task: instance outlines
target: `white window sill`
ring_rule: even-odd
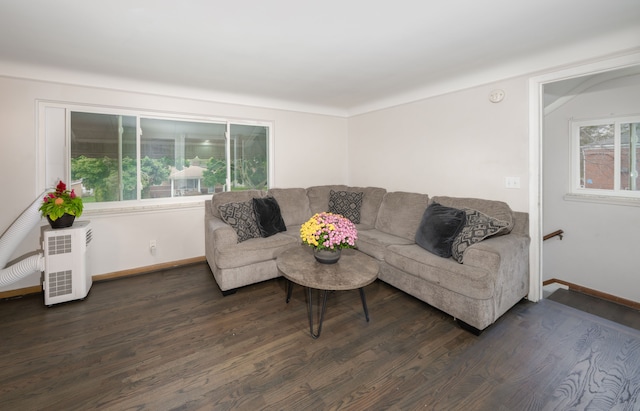
[[[99,204],[91,203],[85,204],[82,216],[85,217],[95,216],[116,215],[155,212],[162,212],[176,210],[195,209],[203,207],[205,200],[210,199],[210,196],[199,196],[186,199],[182,198],[176,201],[158,200],[146,200],[138,202],[116,202]]]
[[[615,196],[607,196],[588,194],[584,194],[568,193],[563,196],[563,199],[567,201],[585,202],[607,204],[614,205],[629,206],[633,206],[640,207],[640,198],[623,197]]]

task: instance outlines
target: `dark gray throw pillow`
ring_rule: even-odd
[[[464,210],[443,206],[437,203],[431,203],[424,212],[420,225],[415,236],[415,243],[432,253],[441,257],[448,258],[452,256],[452,243],[464,226],[466,221],[466,214]]]
[[[273,196],[267,196],[269,197],[257,198],[253,198],[253,207],[256,217],[256,222],[262,237],[269,237],[279,232],[286,231],[286,226],[281,214],[281,210],[277,201]]]
[[[222,204],[217,207],[223,221],[233,227],[237,234],[239,243],[252,238],[257,238],[261,237],[261,233],[257,225],[252,200],[242,202],[234,202]]]
[[[363,192],[338,191],[330,190],[329,205],[329,213],[339,214],[347,218],[355,224],[360,224],[360,211],[362,206]]]

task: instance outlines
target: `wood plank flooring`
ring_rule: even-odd
[[[549,296],[549,299],[598,316],[638,330],[640,330],[640,311],[611,301],[606,300],[574,290],[558,289]]]
[[[365,322],[358,291],[338,292],[330,294],[322,334],[316,341],[309,336],[305,292],[296,286],[291,303],[285,304],[285,284],[282,278],[243,288],[233,295],[223,298],[205,263],[95,284],[86,300],[45,307],[41,295],[0,302],[0,410],[395,410],[640,410],[640,332],[546,299],[538,303],[521,302],[478,338],[460,328],[451,317],[379,281],[365,287],[371,322]]]

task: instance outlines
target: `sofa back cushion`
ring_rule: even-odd
[[[311,215],[312,214],[324,212],[329,212],[329,199],[331,190],[336,191],[348,191],[348,187],[344,185],[325,185],[321,186],[314,186],[307,188],[307,194],[311,211]]]
[[[309,219],[312,215],[306,191],[304,188],[272,188],[268,190],[268,195],[272,196],[276,199],[286,226],[301,225]]]
[[[514,223],[514,214],[510,207],[505,203],[501,201],[490,200],[475,198],[452,197],[442,196],[436,196],[432,198],[432,202],[438,203],[444,206],[461,209],[466,208],[476,210],[490,217],[507,223],[505,229],[501,231],[498,235],[503,234],[507,234],[513,229]]]
[[[529,214],[526,212],[520,212],[514,211],[513,216],[514,214],[514,226],[511,232],[513,233],[529,236]]]
[[[254,198],[261,198],[265,196],[265,192],[260,190],[245,190],[241,191],[235,191],[223,192],[217,193],[212,196],[211,205],[211,211],[212,215],[216,217],[221,218],[221,216],[218,207],[223,204],[230,203],[236,203],[241,202],[250,201]]]
[[[364,192],[360,215],[360,223],[359,227],[366,228],[373,228],[375,225],[381,204],[386,193],[386,189],[377,187],[349,187],[347,191]]]
[[[427,194],[412,193],[404,192],[387,192],[384,196],[377,215],[377,219],[375,223],[375,228],[383,232],[390,234],[409,240],[414,241],[416,232],[420,224],[423,215],[429,203],[429,198]]]

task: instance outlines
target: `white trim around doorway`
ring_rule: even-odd
[[[542,187],[542,136],[544,113],[542,105],[542,94],[544,84],[562,80],[624,68],[632,66],[640,65],[640,50],[635,50],[623,55],[603,59],[589,63],[539,75],[529,79],[529,185],[529,230],[531,239],[530,252],[530,289],[528,299],[535,302],[542,298],[543,263],[542,246],[542,224],[543,220],[542,209],[543,192]]]

